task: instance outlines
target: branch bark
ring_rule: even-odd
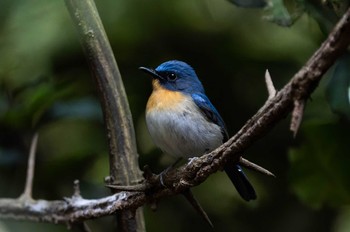
[[[128,210],[134,210],[148,202],[154,202],[163,197],[182,193],[189,188],[197,185],[201,183],[213,173],[221,169],[228,160],[234,160],[238,162],[241,154],[253,143],[273,128],[278,122],[284,118],[292,111],[295,101],[306,101],[310,95],[317,86],[323,75],[335,61],[346,49],[350,42],[350,8],[338,23],[327,39],[308,61],[305,65],[273,98],[269,99],[261,109],[244,125],[240,131],[224,144],[212,152],[208,154],[193,160],[186,165],[168,173],[163,179],[167,187],[162,186],[159,181],[159,177],[151,175],[145,183],[134,186],[137,191],[122,191],[113,195],[99,199],[90,200],[72,197],[61,201],[51,201],[39,200],[25,203],[21,202],[16,199],[0,199],[0,217],[37,221],[42,221],[60,223],[77,222],[112,214],[117,211]]]

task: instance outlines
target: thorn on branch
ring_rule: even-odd
[[[73,183],[73,190],[74,188],[73,198],[81,198],[80,184],[79,180],[75,180]]]
[[[238,162],[240,165],[249,169],[260,173],[268,176],[275,177],[276,177],[273,173],[266,169],[248,160],[241,157],[240,156],[240,160]]]
[[[273,82],[269,72],[267,68],[265,74],[265,80],[269,96],[268,95],[268,100],[272,99],[276,94],[276,90],[273,84]]]
[[[74,180],[73,185],[73,193],[72,197],[63,197],[63,200],[67,202],[69,204],[71,204],[78,200],[83,199],[81,195],[80,187],[80,183],[79,180]],[[70,223],[72,222],[68,222],[67,226],[68,226],[69,229],[71,225]]]
[[[25,201],[23,202],[33,200],[32,195],[33,181],[34,177],[35,163],[35,158],[37,147],[38,137],[38,133],[35,133],[33,137],[32,138],[29,155],[28,160],[27,172],[25,188],[24,187],[24,191],[18,200]]]
[[[293,133],[293,135],[295,138],[298,131],[303,117],[305,105],[305,100],[295,100],[294,103],[294,107],[292,112],[292,116],[291,120],[290,129]]]
[[[193,194],[190,189],[188,189],[182,193],[183,195],[191,205],[204,220],[209,224],[211,228],[215,228],[214,227],[210,219],[207,214],[201,206],[200,204],[195,198]]]

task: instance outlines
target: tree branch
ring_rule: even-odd
[[[81,42],[94,78],[96,82],[102,107],[109,145],[109,153],[110,175],[107,179],[109,184],[129,185],[138,183],[141,179],[141,175],[138,163],[138,156],[136,146],[136,142],[131,114],[120,73],[105,31],[97,10],[93,0],[65,0],[67,8],[80,35]],[[133,231],[145,231],[145,228],[142,210],[132,211],[118,212],[117,217],[119,230],[126,232]]]
[[[148,171],[147,182],[143,183],[139,192],[123,191],[110,196],[99,199],[91,200],[70,198],[62,201],[52,201],[38,200],[24,204],[16,199],[0,199],[0,218],[6,218],[23,219],[27,220],[53,222],[58,223],[77,222],[112,214],[117,211],[124,210],[134,210],[148,202],[153,202],[163,197],[182,193],[188,189],[201,183],[213,173],[221,169],[228,160],[232,160],[238,162],[241,154],[253,143],[273,128],[279,121],[287,116],[293,109],[294,101],[299,100],[307,100],[310,95],[317,86],[322,76],[335,61],[340,54],[345,51],[350,42],[350,9],[349,9],[326,40],[305,65],[274,97],[267,101],[263,107],[244,125],[240,131],[224,144],[212,152],[208,154],[193,160],[186,165],[176,170],[169,171],[164,178],[167,188],[163,187],[159,181],[159,176],[149,175]]]

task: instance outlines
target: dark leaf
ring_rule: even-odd
[[[327,99],[333,112],[334,112],[350,120],[350,54],[348,53],[340,58],[337,62],[333,73],[329,82],[327,86]]]
[[[234,4],[239,7],[252,8],[262,8],[266,6],[266,1],[264,0],[230,0],[228,1]]]

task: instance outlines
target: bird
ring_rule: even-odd
[[[224,122],[217,110],[206,95],[204,88],[195,71],[190,65],[182,61],[176,60],[170,60],[161,64],[155,69],[144,67],[139,67],[140,70],[148,74],[152,77],[152,92],[147,102],[145,115],[147,128],[152,139],[156,146],[160,148],[163,152],[177,158],[191,158],[201,156],[212,151],[228,140],[228,133]],[[255,191],[239,164],[229,163],[224,166],[224,170],[235,187],[240,196],[247,201],[253,200],[257,198]]]

